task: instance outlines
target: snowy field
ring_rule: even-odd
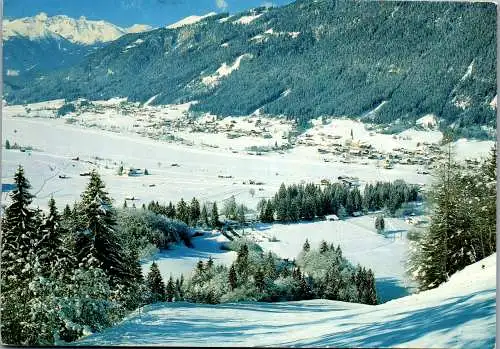
[[[67,124],[61,119],[6,117],[2,121],[2,139],[23,146],[32,146],[36,150],[29,152],[2,149],[2,183],[11,183],[14,172],[19,164],[23,165],[37,195],[34,203],[43,208],[51,194],[55,197],[57,204],[61,207],[78,199],[88,180],[78,174],[97,168],[103,178],[109,192],[119,206],[125,198],[132,195],[137,199],[134,203],[138,206],[155,199],[160,202],[177,201],[183,198],[188,200],[195,196],[201,201],[215,201],[219,203],[234,195],[237,201],[253,209],[261,198],[269,198],[276,192],[281,183],[319,182],[323,179],[335,180],[340,175],[356,176],[363,182],[403,179],[411,183],[430,183],[431,177],[416,173],[417,166],[397,166],[391,170],[375,167],[374,163],[363,164],[357,163],[323,162],[321,154],[311,147],[298,146],[285,154],[273,153],[258,156],[240,152],[236,153],[224,148],[218,149],[162,142],[132,134],[111,132]],[[121,162],[125,169],[132,167],[143,169],[147,168],[151,175],[138,177],[118,176],[117,171]],[[248,184],[250,180],[264,183],[260,186]],[[61,179],[58,174],[63,174],[70,178]],[[250,189],[254,189],[255,195],[250,195]],[[80,161],[71,161],[77,157]],[[222,176],[233,178],[218,178]]]
[[[358,263],[373,270],[376,278],[377,292],[382,302],[404,296],[413,292],[413,283],[409,281],[405,273],[405,263],[407,259],[408,243],[406,236],[407,231],[415,227],[405,223],[403,219],[385,218],[386,226],[385,237],[376,233],[374,225],[375,215],[362,216],[364,217],[350,218],[344,221],[323,221],[310,223],[262,225],[256,231],[251,234],[264,250],[269,250],[284,258],[294,259],[300,252],[307,237],[312,247],[317,248],[322,240],[332,243],[336,246],[340,245],[344,256],[352,263],[356,265]],[[276,237],[279,242],[271,242],[267,239],[259,239],[258,236],[263,234],[267,237]]]
[[[159,303],[144,307],[127,318],[120,324],[103,332],[88,336],[75,344],[87,346],[98,345],[159,346],[235,346],[322,347],[363,347],[494,348],[496,332],[496,254],[469,266],[452,276],[450,280],[436,289],[405,297],[376,306],[322,300],[276,303],[244,303],[213,305],[206,305],[182,303]]]

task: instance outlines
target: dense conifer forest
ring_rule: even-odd
[[[391,124],[392,130],[401,130],[413,125],[415,120],[427,114],[436,114],[442,130],[453,127],[456,136],[484,138],[487,134],[480,126],[495,126],[495,111],[489,104],[496,94],[496,6],[488,3],[428,2],[385,2],[319,1],[299,0],[287,6],[269,9],[261,8],[231,16],[225,14],[209,17],[197,24],[175,29],[162,28],[145,33],[126,35],[93,53],[77,65],[27,80],[23,77],[9,76],[5,78],[5,98],[10,103],[22,103],[61,98],[71,101],[81,97],[96,100],[127,96],[132,101],[144,102],[156,95],[155,104],[199,101],[191,108],[193,112],[210,112],[220,116],[249,114],[260,108],[263,113],[278,115],[297,120],[299,125],[307,126],[309,119],[325,115],[366,117],[378,123]],[[242,55],[240,67],[214,85],[205,85],[201,79],[214,74],[225,62],[229,67]],[[234,23],[240,16],[261,15],[248,25]],[[366,114],[379,106],[376,113]]]

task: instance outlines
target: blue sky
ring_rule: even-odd
[[[4,18],[15,18],[31,16],[44,12],[51,16],[61,14],[76,18],[84,16],[88,19],[98,20],[102,19],[120,26],[129,26],[136,23],[149,24],[156,27],[170,24],[190,15],[201,15],[211,12],[227,12],[234,13],[251,8],[266,5],[280,6],[289,3],[293,0],[4,0]]]

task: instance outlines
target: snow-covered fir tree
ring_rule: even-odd
[[[201,214],[199,201],[194,197],[193,198],[190,203],[189,208],[189,221],[192,226],[196,226],[196,225],[200,219]]]
[[[237,286],[237,278],[236,269],[234,263],[232,263],[230,268],[229,270],[228,279],[229,287],[231,291],[235,289]]]
[[[215,228],[215,227],[219,226],[219,215],[217,205],[214,201],[212,208],[210,220],[210,225]]]
[[[31,345],[35,344],[29,337],[29,323],[28,319],[30,310],[27,306],[31,296],[29,285],[36,275],[35,265],[36,259],[34,252],[34,246],[39,223],[37,219],[35,210],[29,207],[34,196],[29,192],[31,186],[24,174],[24,170],[20,165],[14,176],[15,188],[10,195],[12,203],[7,207],[2,218],[1,263],[1,279],[2,283],[1,302],[1,312],[2,318],[1,325],[2,341],[6,344],[20,344]]]
[[[201,223],[204,227],[208,227],[209,225],[208,211],[206,205],[204,204],[201,210],[200,218],[201,222]]]
[[[89,183],[82,195],[82,199],[78,206],[79,210],[78,214],[84,227],[77,234],[77,243],[78,259],[81,261],[91,255],[101,263],[101,267],[110,278],[112,284],[126,283],[131,277],[130,273],[126,265],[126,256],[119,242],[119,238],[115,230],[116,222],[115,213],[110,198],[105,190],[105,186],[97,172],[93,171],[91,174]]]
[[[165,300],[165,285],[163,280],[157,263],[153,262],[148,273],[146,281],[149,293],[149,302],[151,303],[160,302]]]
[[[437,179],[430,193],[430,197],[433,210],[429,229],[413,247],[409,262],[409,271],[419,283],[419,289],[424,290],[436,287],[447,280],[454,273],[496,251],[495,237],[496,209],[496,175],[495,171],[496,157],[496,152],[494,148],[489,158],[478,170],[472,171],[468,170],[453,160],[450,147],[447,162],[437,170]]]
[[[171,275],[166,286],[165,297],[167,302],[171,302],[174,300],[175,294],[175,285],[172,277]]]

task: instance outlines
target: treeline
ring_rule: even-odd
[[[419,193],[418,186],[404,183],[401,179],[393,182],[379,182],[365,186],[363,196],[357,187],[352,188],[348,185],[339,183],[329,184],[323,189],[319,186],[312,183],[286,186],[282,184],[273,199],[264,199],[259,202],[258,207],[259,217],[262,222],[271,222],[275,221],[286,222],[296,222],[303,219],[309,220],[331,214],[335,214],[340,218],[351,216],[356,212],[366,212],[374,210],[387,209],[392,215],[405,203],[417,201]]]
[[[480,260],[496,252],[496,185],[497,181],[496,172],[496,147],[494,147],[488,159],[484,160],[478,169],[471,170],[453,160],[451,154],[447,162],[438,169],[435,182],[429,194],[432,211],[431,222],[429,229],[421,238],[416,241],[409,260],[409,273],[415,277],[421,290],[431,289],[448,280],[451,275],[467,266]]]
[[[220,226],[219,213],[216,202],[209,204],[204,204],[200,207],[199,201],[194,197],[190,202],[186,202],[183,198],[176,204],[170,202],[166,205],[160,204],[156,201],[152,201],[147,205],[147,209],[153,212],[167,217],[173,219],[177,219],[191,226],[201,226],[215,228]]]
[[[63,341],[70,342],[87,333],[101,330],[114,324],[132,310],[154,299],[150,285],[144,282],[139,259],[142,248],[154,243],[159,247],[166,247],[168,242],[189,241],[189,230],[185,224],[145,210],[124,210],[119,212],[115,209],[102,181],[96,172],[92,172],[89,182],[79,201],[71,208],[67,205],[61,215],[58,211],[54,199],[50,199],[48,213],[31,207],[33,196],[30,192],[31,185],[25,177],[23,168],[19,167],[15,175],[15,188],[10,195],[10,202],[2,217],[1,264],[2,291],[1,296],[2,319],[1,323],[2,343],[14,345],[50,345]]]
[[[221,227],[219,215],[219,210],[216,202],[200,204],[199,200],[194,197],[190,202],[186,202],[183,198],[176,204],[170,202],[166,205],[157,203],[159,201],[151,201],[147,206],[143,205],[143,209],[147,209],[155,213],[163,215],[169,218],[179,220],[192,227],[200,226],[206,228],[217,228]],[[237,203],[233,195],[225,201],[221,211],[225,218],[237,221],[241,223],[245,223],[245,215],[249,210],[246,206]]]
[[[355,267],[345,259],[339,246],[335,247],[323,241],[318,249],[312,250],[307,240],[296,262],[281,259],[270,252],[266,254],[255,244],[240,239],[237,257],[230,267],[215,264],[211,258],[207,262],[199,261],[190,278],[186,280],[182,277],[174,282],[171,276],[166,286],[154,262],[147,280],[154,280],[158,301],[184,301],[213,304],[230,302],[249,301],[271,302],[304,300],[317,298],[377,305],[377,299],[374,274],[371,270],[360,266]]]

